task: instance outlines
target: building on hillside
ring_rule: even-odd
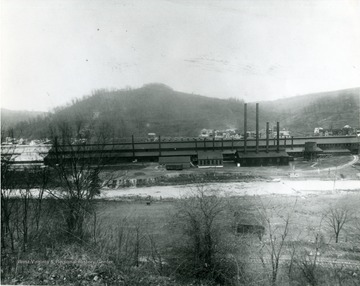
[[[330,128],[328,129],[320,127],[316,127],[314,130],[314,136],[355,136],[356,134],[356,128],[352,128],[351,126],[347,125],[346,124],[343,128],[339,129]]]
[[[250,139],[255,138],[256,138],[256,131],[247,131],[246,134],[246,138]],[[259,133],[259,138],[261,138],[261,133]]]
[[[290,132],[291,131],[287,130],[283,129],[285,130],[280,130],[279,133],[279,138],[291,138]],[[273,132],[273,138],[277,138],[277,132]]]
[[[187,169],[191,167],[191,160],[190,156],[174,156],[170,157],[159,157],[159,165],[164,165],[167,170],[180,170]]]
[[[198,154],[198,167],[201,168],[221,167],[223,167],[223,156],[222,152],[216,151],[199,151]]]
[[[147,141],[152,142],[159,140],[158,139],[156,135],[156,133],[148,133],[148,136]]]
[[[214,130],[210,129],[202,129],[199,135],[200,138],[213,138],[214,132]]]

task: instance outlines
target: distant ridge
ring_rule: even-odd
[[[80,138],[94,138],[98,137],[109,138],[117,138],[128,137],[132,135],[144,137],[151,132],[165,136],[197,136],[202,128],[214,129],[243,128],[243,100],[213,98],[176,91],[163,84],[148,84],[136,89],[108,90],[98,90],[91,95],[73,101],[71,105],[56,108],[53,112],[35,114],[30,112],[24,120],[16,123],[9,121],[8,117],[2,115],[2,126],[12,126],[16,137],[33,138],[41,138],[56,135],[61,136],[65,134]],[[341,128],[345,125],[359,127],[360,105],[360,87],[342,90],[318,93],[304,95],[272,101],[264,101],[260,103],[260,128],[264,128],[266,120],[273,124],[280,120],[281,127],[289,129],[295,135],[311,135],[315,127],[334,128]],[[255,129],[255,104],[249,103],[248,118],[249,129]]]
[[[297,130],[303,133],[313,132],[314,127],[333,128],[341,128],[347,125],[354,127],[360,127],[360,87],[356,88],[307,94],[293,97],[263,102],[263,107],[277,111],[279,120],[283,123],[281,124],[284,125],[296,132]]]
[[[36,111],[18,110],[14,110],[3,108],[1,108],[1,126],[6,129],[8,128],[12,128],[17,124],[21,122],[26,121],[33,119],[37,117],[41,117],[46,116],[47,112]]]

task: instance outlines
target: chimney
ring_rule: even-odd
[[[134,139],[134,135],[132,135],[132,150],[133,162],[135,159],[135,146]]]
[[[269,148],[269,122],[266,122],[266,151],[268,154]]]
[[[244,154],[245,154],[247,150],[246,151],[247,147],[247,103],[244,103]]]
[[[258,153],[259,149],[259,103],[256,103],[256,153]]]
[[[277,152],[281,151],[280,150],[280,129],[279,131],[280,127],[279,122],[277,122]]]
[[[159,157],[161,157],[161,137],[159,134],[158,138],[159,150]]]

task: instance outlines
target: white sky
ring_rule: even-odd
[[[112,1],[108,0],[1,0],[1,107],[13,109],[46,110],[70,102],[72,98],[83,96],[98,88],[110,88],[139,87],[146,83],[159,82],[166,84],[176,90],[222,98],[235,97],[249,101],[273,99],[314,92],[340,89],[360,86],[360,0],[328,0],[324,1],[304,0],[229,1],[137,0]]]

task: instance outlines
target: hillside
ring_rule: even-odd
[[[202,128],[236,128],[237,118],[241,117],[243,106],[242,101],[224,100],[177,92],[168,87],[161,84],[151,84],[138,89],[117,90],[113,91],[105,90],[98,90],[93,95],[74,101],[72,105],[58,108],[42,120],[23,122],[17,125],[14,136],[29,138],[50,137],[56,134],[61,137],[71,133],[75,137],[108,137],[115,138],[128,137],[132,135],[145,137],[147,133],[152,132],[166,136],[196,136]]]
[[[45,112],[36,111],[16,110],[11,110],[3,108],[1,108],[1,127],[3,132],[5,131],[4,135],[7,136],[6,131],[8,131],[12,129],[13,128],[18,129],[20,125],[24,123],[22,122],[26,122],[39,119],[40,120],[41,120],[45,117],[47,113]]]
[[[162,84],[149,84],[137,89],[115,90],[99,90],[90,95],[74,101],[71,105],[59,108],[43,117],[39,117],[18,123],[14,129],[15,137],[34,138],[51,137],[55,135],[62,137],[66,136],[97,139],[102,138],[121,138],[133,135],[142,137],[151,132],[165,136],[197,136],[202,128],[220,129],[233,128],[243,129],[243,101],[231,99],[224,100],[197,95],[178,92]],[[309,134],[313,132],[314,127],[321,126],[325,128],[341,128],[345,125],[359,126],[359,100],[360,88],[306,95],[272,101],[260,102],[260,128],[265,128],[265,122],[270,121],[272,125],[277,121],[281,121],[281,126],[290,129],[294,135]],[[249,129],[255,129],[255,104],[249,103],[248,108],[248,121]]]
[[[334,91],[310,94],[272,101],[263,102],[263,107],[267,109],[276,111],[277,116],[283,126],[287,126],[294,133],[298,132],[302,134],[308,134],[312,132],[315,127],[332,128],[339,129],[347,125],[354,127],[360,127],[360,103],[360,88],[352,88],[354,89],[349,89]]]

